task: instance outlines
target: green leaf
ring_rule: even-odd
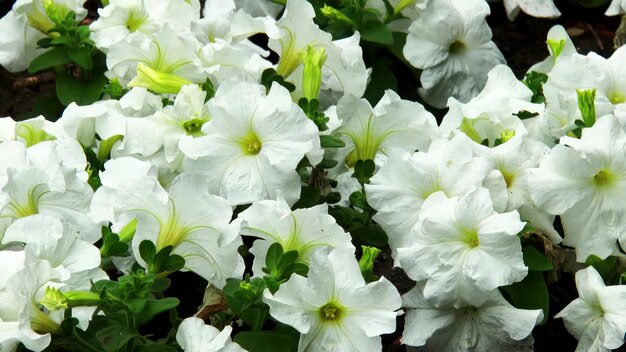
[[[283,249],[281,243],[276,242],[269,246],[266,256],[265,267],[268,271],[268,274],[274,268],[276,267],[280,260],[283,254]]]
[[[508,293],[514,306],[521,309],[543,309],[544,318],[541,324],[543,324],[548,320],[549,306],[549,293],[542,273],[538,271],[529,271],[528,275],[521,281],[508,286],[501,287],[501,289]]]
[[[381,98],[384,94],[385,90],[390,89],[396,91],[398,90],[398,82],[393,70],[390,69],[391,61],[389,58],[383,58],[374,62],[372,69],[371,80],[366,89],[364,96],[371,105],[375,105]]]
[[[360,184],[365,184],[369,183],[369,180],[373,175],[375,171],[375,164],[373,160],[369,159],[367,160],[359,160],[355,163],[354,168],[354,172],[352,176],[358,180]]]
[[[148,240],[144,240],[140,243],[139,247],[140,257],[148,264],[152,262],[154,257],[156,253],[156,248],[153,242],[152,242]]]
[[[360,28],[361,38],[366,41],[377,43],[385,45],[392,45],[394,40],[390,30],[386,26],[386,25],[378,21],[370,21],[365,24]]]
[[[79,48],[68,50],[67,54],[69,58],[83,69],[86,70],[91,70],[93,67],[93,62],[91,56],[91,47],[79,47]]]
[[[28,73],[31,74],[53,67],[63,65],[70,62],[70,57],[69,59],[67,48],[63,47],[56,47],[38,56],[32,61],[28,68]]]
[[[527,73],[522,81],[533,93],[531,100],[532,103],[545,103],[545,97],[543,93],[543,85],[548,79],[548,75],[536,71],[532,71]]]
[[[319,204],[321,196],[321,192],[318,188],[310,186],[303,186],[301,189],[300,199],[294,204],[293,208],[309,208]]]
[[[386,234],[382,228],[377,224],[370,224],[368,225],[362,225],[356,229],[351,232],[354,236],[358,238],[361,242],[369,246],[375,246],[373,247],[383,248],[387,246],[388,242],[388,238]]]
[[[63,70],[57,73],[56,88],[56,92],[60,102],[66,106],[74,102],[79,105],[88,105],[99,100],[102,91],[108,80],[104,75],[96,75],[88,79],[74,77],[74,76],[67,71]]]
[[[338,161],[333,159],[324,158],[317,166],[317,167],[324,169],[329,169],[335,167],[338,163]]]
[[[599,257],[594,255],[590,255],[585,262],[586,264],[594,267],[602,277],[605,281],[609,281],[616,275],[617,271],[617,257],[613,256],[608,257],[604,260]]]
[[[326,135],[321,135],[320,138],[321,146],[325,148],[340,148],[345,146],[345,142],[344,142],[339,138],[334,136]]]
[[[246,350],[252,352],[293,352],[297,351],[298,339],[291,335],[267,331],[258,331],[256,332],[250,331],[239,332],[234,338],[233,341],[237,343]]]
[[[175,272],[180,270],[184,268],[185,264],[185,260],[182,256],[173,254],[169,256],[163,265],[161,269],[164,272]]]
[[[143,309],[137,318],[139,325],[145,324],[151,320],[157,315],[172,309],[176,308],[180,302],[177,298],[173,297],[167,297],[162,299],[156,300],[148,300],[145,305]]]
[[[548,271],[553,269],[553,265],[545,256],[532,246],[528,245],[522,248],[523,255],[523,259],[526,266],[528,266],[529,270],[536,271]]]

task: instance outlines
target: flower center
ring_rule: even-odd
[[[460,53],[466,49],[466,44],[459,40],[456,41],[450,44],[449,48],[449,52],[452,54]]]
[[[461,229],[462,235],[462,241],[466,243],[470,248],[474,248],[479,246],[480,242],[476,231],[475,230]]]
[[[126,22],[126,27],[128,31],[132,33],[136,31],[146,22],[147,18],[148,17],[134,10],[130,10],[128,18]]]
[[[201,128],[203,124],[207,121],[207,119],[195,118],[194,119],[187,121],[183,123],[183,127],[188,135],[190,136],[197,137],[202,135]]]
[[[614,183],[615,179],[615,175],[606,170],[601,170],[593,177],[593,181],[597,187],[605,187],[610,186]]]
[[[338,303],[330,302],[319,308],[319,314],[322,321],[326,321],[331,322],[337,321],[342,318],[343,312],[342,308]]]
[[[262,144],[257,135],[253,132],[249,132],[248,134],[239,140],[239,143],[243,153],[246,155],[255,155],[259,154],[262,148]]]
[[[626,94],[624,94],[620,92],[613,92],[609,94],[609,99],[611,103],[615,105],[619,104],[624,103],[626,102]]]

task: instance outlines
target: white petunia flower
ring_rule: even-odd
[[[422,292],[423,285],[419,285],[401,297],[406,311],[406,321],[401,343],[411,346],[424,346],[416,351],[442,351],[455,352],[478,351],[519,352],[533,352],[533,339],[530,335],[535,325],[543,319],[543,310],[527,310],[517,309],[507,302],[497,290],[485,294],[485,300],[482,304],[474,306],[452,307],[436,307],[425,298]],[[409,347],[409,351],[415,351]]]
[[[48,37],[48,31],[55,26],[54,18],[58,21],[63,20],[70,12],[74,12],[76,22],[86,17],[87,11],[83,7],[85,0],[16,0],[13,5],[12,10],[0,19],[0,30],[3,34],[0,38],[0,65],[12,72],[24,71],[36,57],[48,50],[39,48],[36,43],[42,39]]]
[[[544,18],[553,18],[558,17],[562,14],[555,5],[553,0],[503,0],[504,4],[509,20],[513,21],[517,16],[519,14],[520,10],[533,17]]]
[[[459,134],[450,141],[443,139],[434,141],[427,152],[410,153],[396,148],[390,149],[386,164],[371,178],[370,183],[365,185],[368,203],[379,212],[372,218],[384,229],[388,236],[390,246],[394,255],[398,247],[407,247],[413,242],[411,231],[418,219],[423,202],[432,194],[438,191],[442,191],[449,197],[466,194],[482,186],[493,167],[492,161],[478,156],[473,151],[473,142],[463,134]]]
[[[190,23],[200,16],[191,2],[183,0],[164,0],[160,1],[138,0],[110,0],[108,5],[103,8],[98,9],[98,19],[90,25],[93,40],[98,48],[106,52],[109,47],[123,40],[132,33],[139,32],[149,35],[158,31],[165,23],[180,32],[190,31]]]
[[[526,128],[520,119],[515,114],[524,111],[537,114],[544,112],[544,105],[531,103],[532,91],[516,78],[510,68],[504,65],[499,65],[489,71],[487,82],[480,94],[464,104],[451,97],[448,102],[449,111],[444,117],[440,127],[441,136],[452,136],[460,132],[467,134],[473,141],[479,144],[486,139],[492,147],[496,139],[501,139],[506,134],[526,133]]]
[[[401,304],[401,299],[395,287],[383,277],[366,285],[353,252],[346,249],[336,249],[328,253],[324,250],[316,251],[312,256],[308,278],[294,274],[288,281],[282,284],[277,292],[272,295],[268,290],[264,290],[264,302],[270,306],[270,314],[279,321],[293,327],[301,333],[298,351],[346,351],[357,352],[378,351],[382,348],[379,335],[395,331],[396,317]]]
[[[314,22],[315,13],[312,5],[305,0],[288,0],[283,16],[275,24],[281,30],[277,33],[268,33],[270,39],[268,46],[280,56],[276,71],[296,86],[295,96],[301,97],[302,61],[302,53],[306,52],[308,47],[325,50],[327,58],[322,69],[322,91],[327,90],[347,94],[351,94],[359,97],[363,95],[367,84],[368,74],[362,56],[362,51],[359,45],[360,35],[357,31],[353,36],[341,40],[333,41],[330,34],[321,30]],[[330,105],[336,101],[336,97],[331,95],[332,100],[322,105]]]
[[[612,0],[611,3],[607,9],[605,13],[606,16],[612,16],[621,15],[625,13],[626,13],[626,0]]]
[[[386,154],[389,147],[401,148],[408,151],[426,150],[430,144],[437,136],[437,125],[434,116],[417,103],[403,100],[393,91],[387,90],[376,106],[373,109],[367,100],[358,98],[352,95],[345,95],[339,102],[337,106],[337,115],[341,120],[341,124],[333,133],[341,138],[346,144],[343,153],[347,156],[344,164],[351,168],[357,160],[374,160],[378,153]]]
[[[176,340],[184,352],[246,352],[239,345],[231,341],[230,335],[233,327],[227,326],[221,331],[210,325],[205,324],[203,320],[195,317],[190,317],[183,320],[179,326],[176,335]]]
[[[498,171],[495,176],[502,179],[506,184],[508,196],[505,211],[518,210],[523,221],[528,221],[531,226],[542,231],[555,243],[559,243],[563,239],[553,227],[554,216],[547,213],[535,204],[530,195],[530,188],[534,186],[529,180],[531,169],[538,167],[542,158],[549,153],[550,148],[530,137],[517,135],[507,142],[493,148],[486,148],[489,155],[493,160]]]
[[[177,93],[184,84],[197,83],[202,84],[207,80],[198,54],[201,44],[189,33],[179,33],[166,24],[160,31],[147,36],[139,32],[134,32],[121,41],[111,46],[107,55],[107,77],[112,78],[117,78],[122,86],[144,87],[160,94],[166,93],[171,94]]]
[[[38,301],[43,295],[45,287],[52,282],[60,282],[61,274],[51,266],[47,260],[40,260],[29,265],[24,266],[12,275],[6,286],[0,289],[0,346],[14,348],[20,342],[28,349],[37,352],[42,351],[51,343],[51,334],[61,331],[60,320],[55,320],[44,311]]]
[[[210,193],[207,179],[197,174],[181,174],[173,181],[168,193],[161,187],[156,179],[148,177],[137,179],[144,182],[124,183],[110,195],[111,204],[117,204],[116,215],[125,224],[129,218],[137,218],[136,231],[132,241],[132,249],[139,264],[146,267],[145,261],[138,256],[140,243],[145,240],[154,242],[157,252],[168,246],[173,246],[172,254],[180,255],[185,261],[184,270],[192,271],[220,288],[224,286],[226,278],[242,276],[244,267],[243,261],[236,249],[242,244],[238,226],[229,223],[232,216],[232,208],[226,200]]]
[[[321,161],[323,153],[320,146],[318,128],[291,99],[288,91],[275,82],[266,96],[264,87],[256,84],[233,80],[222,84],[209,104],[209,109],[212,119],[203,125],[202,130],[207,135],[193,139],[183,139],[178,145],[187,158],[185,170],[204,172],[210,183],[217,186],[217,194],[223,196],[233,204],[243,204],[265,199],[275,199],[281,194],[290,205],[300,197],[300,178],[294,169],[305,154],[314,166]]]
[[[403,51],[405,58],[415,67],[423,70],[420,79],[422,86],[419,90],[420,95],[429,104],[439,108],[445,107],[448,98],[453,97],[464,103],[478,94],[487,81],[487,73],[495,66],[506,61],[491,39],[491,31],[484,18],[489,14],[489,7],[484,0],[446,0],[444,1],[429,1],[427,7],[420,12],[409,28],[409,33]]]
[[[592,351],[605,352],[620,348],[624,343],[624,334],[626,330],[626,286],[605,286],[603,279],[594,268],[590,266],[586,269],[576,272],[575,279],[578,292],[580,297],[572,302],[554,317],[562,318],[568,331],[579,340],[576,352]]]
[[[238,216],[242,226],[241,234],[261,238],[255,241],[250,251],[255,257],[253,265],[253,271],[255,275],[262,275],[262,269],[265,265],[266,254],[270,245],[274,243],[280,243],[284,251],[297,250],[298,254],[297,262],[309,264],[313,252],[318,249],[326,247],[335,248],[347,248],[354,251],[354,247],[351,242],[351,236],[344,231],[328,213],[328,204],[321,204],[311,208],[291,210],[289,205],[280,197],[278,201],[268,200],[256,202]]]
[[[424,296],[436,306],[453,305],[457,308],[466,305],[481,305],[486,297],[485,293],[521,280],[527,275],[528,270],[523,261],[520,241],[517,235],[524,227],[524,223],[520,221],[517,211],[499,214],[494,211],[489,193],[486,189],[481,188],[462,197],[447,198],[442,192],[435,193],[425,201],[420,213],[420,219],[416,227],[417,233],[415,241],[410,247],[398,249],[398,259],[402,267],[412,279],[417,281],[428,280],[424,289]]]
[[[583,262],[592,254],[604,258],[618,252],[618,240],[622,247],[626,249],[626,239],[623,232],[625,206],[623,200],[626,195],[626,160],[622,151],[626,149],[626,134],[613,115],[600,118],[591,128],[584,129],[580,140],[568,137],[561,138],[561,144],[555,146],[550,154],[541,161],[539,168],[531,170],[530,180],[530,193],[534,202],[547,212],[554,215],[560,215],[565,236],[563,241],[564,245],[575,247],[578,261]]]
[[[22,142],[4,142],[0,144],[9,147],[7,151],[14,155],[13,164],[4,165],[0,173],[0,240],[7,226],[15,220],[37,214],[46,214],[73,225],[79,230],[81,239],[93,243],[100,238],[100,224],[93,222],[86,213],[93,194],[92,190],[87,182],[86,165],[86,159],[81,147],[77,142],[69,139],[58,140],[41,142],[25,150],[16,146]]]

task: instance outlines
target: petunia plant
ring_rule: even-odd
[[[555,350],[545,336],[581,351],[608,351],[622,348],[626,335],[626,93],[625,46],[605,55],[578,51],[579,44],[562,25],[547,31],[545,48],[527,70],[505,65],[512,45],[502,49],[490,16],[553,18],[566,13],[563,2],[518,0],[328,0],[17,0],[0,22],[0,65],[22,82],[53,82],[26,115],[0,117],[0,351],[302,352],[307,351],[516,351]],[[625,1],[578,1],[579,5],[602,8],[610,16],[626,13]]]

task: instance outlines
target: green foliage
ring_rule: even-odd
[[[532,246],[528,245],[522,248],[523,258],[525,265],[528,266],[529,270],[538,271],[549,271],[553,269],[553,265],[545,256]]]
[[[266,92],[270,92],[269,91],[273,83],[275,82],[279,84],[284,87],[291,92],[295,91],[295,85],[285,80],[281,75],[277,73],[275,69],[269,68],[262,72],[261,79],[261,84],[266,87]]]
[[[545,103],[546,99],[543,93],[543,84],[547,83],[548,77],[546,74],[534,71],[530,71],[532,72],[527,73],[522,81],[533,93],[531,100],[532,103]]]
[[[512,304],[516,307],[522,309],[542,309],[544,316],[543,320],[540,324],[544,324],[548,319],[549,307],[549,292],[544,280],[543,274],[539,271],[529,270],[528,274],[522,281],[500,288],[509,295]]]
[[[148,268],[148,272],[155,274],[173,272],[181,270],[185,264],[185,260],[181,256],[174,254],[172,255],[173,246],[166,246],[157,252],[154,243],[148,240],[143,240],[139,246],[140,257],[145,261]]]
[[[605,259],[601,259],[599,256],[591,255],[586,259],[585,264],[586,264],[594,267],[606,282],[609,282],[618,276],[617,267],[618,269],[617,263],[618,265],[617,257],[614,256],[610,256]]]
[[[310,100],[304,97],[298,100],[299,107],[303,110],[309,119],[313,121],[317,126],[319,131],[324,131],[328,129],[326,124],[329,120],[323,112],[319,112],[319,100],[315,99]]]
[[[66,106],[73,102],[82,105],[91,104],[99,99],[108,81],[104,74],[106,70],[106,56],[94,47],[93,43],[89,37],[90,33],[89,27],[75,22],[75,15],[72,11],[63,18],[52,17],[56,24],[49,32],[50,37],[42,39],[37,43],[41,47],[50,49],[33,60],[28,69],[29,74],[33,74],[46,69],[54,69],[56,73],[56,93],[60,102]]]

